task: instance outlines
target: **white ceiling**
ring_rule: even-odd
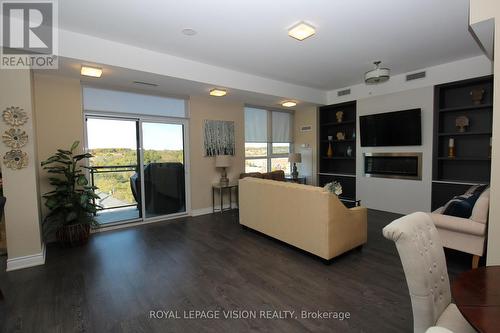
[[[304,86],[327,90],[343,87],[361,82],[363,73],[372,68],[371,61],[380,59],[391,69],[393,75],[474,56],[482,53],[468,31],[468,0],[238,0],[141,0],[87,0],[83,1],[59,1],[59,25],[64,29],[227,68]],[[287,36],[287,28],[302,19],[317,27],[317,34],[303,42],[299,42]],[[185,28],[190,28],[199,32],[194,36],[185,36],[180,31]]]

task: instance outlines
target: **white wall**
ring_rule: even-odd
[[[45,260],[45,254],[40,235],[40,211],[39,192],[37,174],[38,166],[35,125],[32,96],[32,76],[29,70],[2,70],[0,77],[0,112],[11,106],[21,107],[29,117],[27,123],[20,128],[28,134],[28,143],[20,149],[28,155],[28,166],[19,170],[13,170],[2,166],[2,177],[4,194],[7,199],[5,209],[5,217],[8,255],[7,264],[7,271],[42,264]],[[12,127],[0,120],[0,132],[2,133]],[[0,147],[0,156],[4,156],[10,149],[2,143]]]
[[[405,214],[417,211],[430,211],[431,207],[432,164],[433,126],[433,86],[378,96],[360,99],[357,104],[358,125],[357,142],[357,154],[356,187],[357,199],[361,200],[362,205],[369,208]],[[394,147],[360,147],[359,122],[359,116],[378,113],[403,110],[421,107],[422,111],[422,146]],[[363,154],[370,152],[423,152],[422,181],[410,180],[365,177]]]
[[[497,205],[500,200],[500,125],[499,107],[500,99],[500,62],[498,59],[500,52],[500,2],[497,0],[470,0],[470,24],[477,24],[485,20],[495,19],[494,44],[494,53],[497,59],[494,64],[494,96],[492,150],[491,183],[490,209],[488,227],[487,266],[500,265],[500,207]]]
[[[379,96],[391,93],[432,86],[445,83],[488,75],[492,74],[492,62],[484,55],[456,61],[426,68],[416,69],[410,72],[391,76],[390,80],[384,83],[375,85],[367,85],[363,82],[359,84],[330,91],[327,94],[328,104],[334,104],[374,96]],[[406,75],[413,73],[421,72],[426,70],[426,77],[421,79],[406,81]],[[337,91],[351,88],[351,94],[346,96],[338,97]]]

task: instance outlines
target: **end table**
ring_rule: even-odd
[[[235,192],[238,192],[237,191],[238,185],[238,181],[230,181],[230,182],[226,184],[222,183],[216,183],[212,184],[212,197],[213,209],[213,213],[227,211],[232,209],[232,190],[235,189]],[[226,189],[229,194],[229,208],[224,208],[224,192]],[[220,208],[216,208],[215,203],[215,192],[217,191],[219,192],[220,202]],[[237,200],[237,194],[235,193],[236,197]]]

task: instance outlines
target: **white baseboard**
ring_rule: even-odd
[[[192,209],[190,215],[190,216],[194,217],[204,215],[211,214],[213,213],[213,209],[212,207],[208,207],[206,208],[196,209]],[[239,208],[238,207],[238,204],[234,202],[232,204],[232,208],[235,209]],[[223,206],[225,210],[229,208],[229,204],[227,204]],[[218,208],[217,205],[216,208]]]
[[[45,264],[46,247],[44,243],[42,243],[42,251],[37,254],[20,257],[12,258],[7,259],[7,266],[6,271],[10,271],[22,269],[26,268]]]

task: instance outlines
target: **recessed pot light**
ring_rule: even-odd
[[[222,89],[211,89],[209,93],[212,96],[221,97],[226,95],[227,93],[227,91]]]
[[[182,33],[185,35],[189,36],[193,36],[197,34],[197,31],[193,29],[189,28],[186,28],[182,30]]]
[[[100,78],[102,74],[102,69],[97,67],[82,66],[81,69],[81,75],[86,76],[98,78]]]
[[[281,105],[284,107],[293,107],[297,105],[298,104],[294,101],[285,101],[284,103],[283,101]]]
[[[302,21],[292,27],[288,30],[288,34],[289,36],[298,40],[301,41],[315,34],[315,28],[309,24]]]

